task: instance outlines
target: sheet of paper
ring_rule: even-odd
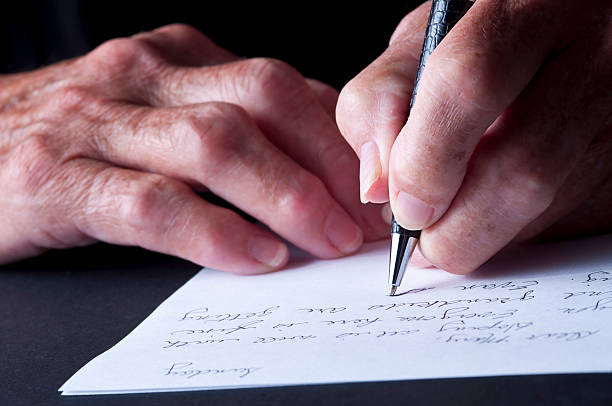
[[[469,277],[453,275],[434,269],[408,269],[399,297],[387,297],[388,242],[368,244],[360,254],[342,259],[325,261],[301,258],[285,271],[259,276],[241,277],[206,269],[201,271],[163,303],[127,337],[83,367],[59,389],[66,395],[147,392],[346,382],[470,376],[612,371],[612,235],[582,240],[506,250]]]

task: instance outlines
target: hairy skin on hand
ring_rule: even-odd
[[[135,245],[185,258],[201,265],[239,273],[256,273],[280,269],[288,260],[288,249],[279,236],[320,257],[331,258],[352,253],[367,239],[383,238],[388,232],[379,207],[359,203],[358,159],[340,135],[333,118],[337,92],[321,82],[305,78],[282,61],[262,58],[240,59],[189,26],[173,25],[132,37],[111,40],[84,56],[31,72],[0,77],[0,209],[4,214],[1,218],[0,264],[35,255],[47,249],[83,245],[98,240],[119,244]],[[194,192],[204,190],[212,192],[265,224],[264,228],[246,221],[233,211],[207,202]]]

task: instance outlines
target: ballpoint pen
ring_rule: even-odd
[[[410,106],[412,109],[417,93],[419,80],[427,60],[430,55],[444,37],[467,11],[473,3],[467,0],[433,0],[427,26],[417,73],[414,85]],[[390,296],[394,296],[401,283],[405,270],[420,237],[421,230],[406,230],[398,224],[393,215],[391,227],[391,245],[389,267],[389,274]]]

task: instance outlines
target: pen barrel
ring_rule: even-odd
[[[429,57],[434,50],[446,35],[469,9],[473,3],[466,0],[433,0],[428,21],[427,27],[416,77],[415,79],[410,106],[412,109],[418,90],[418,86],[422,72]]]
[[[446,35],[469,9],[474,2],[466,0],[433,0],[429,17],[418,68],[414,84],[410,105],[411,110],[415,101],[422,72],[429,57],[434,50]],[[405,229],[398,224],[393,216],[392,218],[391,233],[409,235],[419,238],[420,234],[420,230],[409,230]]]

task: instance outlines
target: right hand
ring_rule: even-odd
[[[337,111],[338,123],[347,140],[360,155],[364,201],[380,202],[389,201],[398,222],[403,228],[423,230],[419,242],[421,253],[432,264],[453,273],[465,274],[476,269],[509,243],[610,232],[612,228],[612,61],[612,4],[608,1],[581,2],[546,0],[478,0],[431,54],[419,80],[419,89],[409,114],[409,108],[431,2],[427,2],[405,17],[392,36],[389,47],[342,90]]]
[[[0,77],[0,226],[0,264],[38,254],[47,249],[83,245],[98,240],[119,244],[134,245],[184,258],[201,265],[239,273],[259,273],[281,268],[289,258],[287,249],[274,232],[318,257],[331,258],[355,252],[365,239],[381,238],[389,232],[378,207],[359,203],[358,160],[339,133],[332,117],[338,92],[323,83],[303,78],[297,71],[280,61],[267,59],[239,59],[192,28],[178,24],[123,39],[109,41],[87,55],[32,72]],[[197,196],[193,190],[209,190],[266,224],[271,231],[250,223],[231,210],[212,205]]]

